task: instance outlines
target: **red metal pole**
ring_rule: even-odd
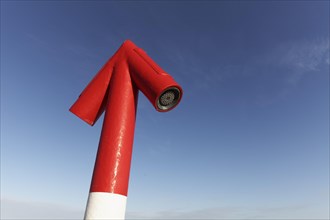
[[[131,80],[128,70],[125,65],[117,65],[115,68],[115,72],[111,81],[108,99],[98,151],[91,186],[91,192],[107,192],[120,194],[126,196],[127,194],[130,165],[132,149],[135,125],[136,109],[138,97],[138,90]]]
[[[128,188],[134,133],[138,93],[138,89],[144,93],[157,110],[163,112],[168,111],[175,107],[181,99],[182,95],[182,89],[174,80],[174,79],[158,66],[145,52],[130,41],[125,41],[115,54],[97,74],[80,95],[78,99],[69,110],[92,126],[105,110],[105,116],[91,184],[89,198],[87,204],[85,215],[85,219],[123,219],[125,215],[126,201]]]
[[[90,191],[90,195],[85,215],[85,219],[96,219],[104,217],[121,218],[125,215],[126,199],[128,187],[134,132],[135,124],[136,109],[138,97],[138,90],[131,80],[127,65],[123,63],[115,66],[114,73],[111,80],[102,131],[94,169]],[[105,202],[102,200],[111,198],[111,201]],[[118,203],[123,204],[118,208]],[[98,210],[96,214],[94,210]],[[111,204],[116,203],[117,205]]]

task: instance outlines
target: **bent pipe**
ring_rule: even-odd
[[[130,40],[126,40],[117,51],[106,63],[82,92],[78,99],[70,109],[70,111],[89,124],[93,126],[105,109],[108,88],[113,74],[116,74],[118,66],[122,66],[129,71],[132,80],[137,87],[148,99],[157,111],[164,112],[171,110],[180,102],[183,92],[181,86],[167,73],[152,60],[143,50],[139,48]]]

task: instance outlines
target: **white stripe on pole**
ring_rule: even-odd
[[[127,197],[122,195],[118,194],[103,192],[90,192],[88,200],[84,219],[86,220],[105,219],[125,219],[125,213]]]

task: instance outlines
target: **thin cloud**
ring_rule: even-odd
[[[329,41],[326,37],[307,41],[288,42],[277,45],[271,48],[261,55],[257,56],[251,64],[252,69],[259,74],[259,77],[271,77],[270,79],[277,78],[276,82],[278,83],[278,90],[269,94],[265,91],[261,91],[256,97],[256,104],[263,106],[272,104],[285,98],[292,90],[295,87],[308,75],[313,74],[329,74]],[[274,83],[271,80],[270,83]]]
[[[34,202],[22,201],[11,199],[1,199],[1,216],[0,214],[1,219],[35,219],[33,220],[40,219],[82,219],[83,215],[83,210],[78,210],[60,205],[40,202]]]
[[[283,60],[285,65],[291,65],[298,70],[305,71],[303,72],[312,71],[319,71],[321,66],[329,62],[329,41],[324,39],[312,42],[302,42],[294,44],[289,48],[285,55]]]
[[[322,40],[307,41],[292,43],[291,45],[287,45],[280,47],[279,51],[276,51],[279,58],[278,62],[281,67],[287,68],[289,77],[287,78],[287,82],[294,84],[298,83],[305,74],[314,73],[320,72],[325,66],[329,66],[329,39],[320,39]]]
[[[131,212],[127,213],[127,219],[238,219],[294,219],[328,219],[328,216],[325,216],[314,211],[312,206],[304,205],[289,205],[287,206],[259,207],[240,207],[236,206],[228,207],[222,207],[208,208],[196,210],[184,211],[174,210],[170,211],[148,212]]]
[[[195,90],[208,93],[212,96],[223,84],[247,81],[253,81],[256,86],[251,90],[255,91],[248,101],[249,103],[253,103],[260,106],[266,106],[271,105],[286,98],[292,91],[307,75],[314,74],[329,74],[329,41],[328,37],[319,37],[318,39],[310,40],[302,40],[282,42],[275,45],[270,45],[262,51],[256,49],[256,53],[243,59],[241,55],[237,54],[237,61],[230,61],[222,60],[223,54],[219,54],[218,62],[212,62],[200,54],[197,49],[191,48],[173,48],[170,44],[165,44],[161,47],[162,53],[168,59],[168,63],[177,71],[176,79],[184,85],[189,85],[190,88]],[[276,83],[277,88],[276,92],[273,88]],[[237,97],[237,101],[242,100]]]
[[[205,57],[203,57],[194,50],[190,48],[173,48],[167,45],[162,48],[164,54],[173,65],[178,72],[177,79],[187,83],[196,89],[204,90],[206,91],[218,88],[220,84],[226,83],[229,80],[235,80],[235,78],[252,77],[278,74],[281,79],[283,84],[292,84],[284,86],[291,86],[300,82],[304,75],[312,73],[318,73],[324,70],[325,67],[329,66],[329,39],[325,38],[317,39],[285,42],[277,45],[273,45],[266,49],[262,52],[246,58],[242,64],[242,58],[235,63],[222,62],[210,63],[205,61]]]
[[[302,204],[294,204],[292,205],[255,207],[233,206],[218,207],[190,210],[166,210],[162,211],[134,212],[127,211],[126,215],[126,219],[328,219],[327,212],[320,212],[320,210],[312,205]],[[56,204],[37,202],[32,202],[9,199],[1,199],[1,219],[77,219],[81,219],[83,216],[83,210],[74,209]]]

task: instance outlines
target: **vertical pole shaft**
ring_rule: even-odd
[[[114,72],[109,87],[108,100],[105,112],[105,116],[94,169],[88,201],[85,214],[85,219],[124,219],[125,215],[126,203],[128,187],[132,150],[135,124],[138,90],[132,82],[126,63],[120,63],[115,66]]]

